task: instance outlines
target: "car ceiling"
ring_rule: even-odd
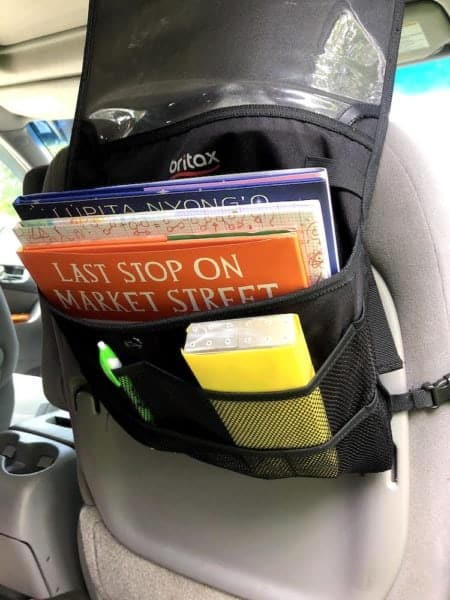
[[[1,0],[2,8],[2,17],[0,21],[0,106],[12,113],[25,116],[32,119],[45,118],[69,118],[73,116],[81,68],[88,8],[88,0]]]
[[[82,62],[88,7],[88,0],[2,0],[2,17],[0,21],[0,106],[10,113],[32,119],[71,118],[74,113]],[[409,17],[411,23],[421,22],[429,43],[428,48],[401,56],[400,62],[409,62],[413,60],[422,60],[441,51],[444,46],[450,44],[450,0],[408,0],[405,23]]]

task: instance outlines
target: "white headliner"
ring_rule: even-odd
[[[0,39],[0,46],[15,44],[28,40],[56,33],[85,25],[87,20],[88,0],[1,0]]]
[[[10,112],[33,119],[72,118],[74,113],[82,62],[88,7],[88,0],[1,0],[0,39],[0,105]]]

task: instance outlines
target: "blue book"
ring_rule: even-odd
[[[240,173],[223,175],[185,178],[181,180],[171,180],[112,186],[107,186],[61,192],[49,192],[20,196],[15,200],[14,205],[19,215],[22,206],[54,202],[71,201],[88,198],[92,200],[98,198],[145,194],[153,192],[158,193],[165,191],[184,191],[206,189],[217,189],[229,186],[235,181],[237,186],[250,180],[257,179],[269,183],[289,181],[312,180],[323,177],[324,168],[303,168],[301,169],[291,169],[272,171]]]
[[[245,175],[223,176],[212,178],[196,178],[189,182],[158,182],[154,184],[140,184],[136,186],[124,186],[105,188],[101,194],[93,194],[94,190],[83,191],[81,197],[79,192],[41,194],[19,197],[14,206],[19,215],[25,222],[29,220],[74,217],[86,217],[117,214],[127,214],[150,211],[162,211],[182,209],[221,207],[304,200],[316,200],[320,202],[326,235],[331,270],[332,274],[339,272],[339,263],[332,207],[326,169],[300,169],[296,173],[283,171]]]

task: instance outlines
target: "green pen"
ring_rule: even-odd
[[[102,369],[107,378],[116,386],[121,387],[133,403],[136,409],[143,420],[147,422],[153,422],[153,416],[149,408],[143,404],[138,394],[130,377],[126,376],[117,377],[113,371],[122,367],[122,363],[110,346],[101,340],[97,344],[99,352],[99,362]]]
[[[104,341],[99,341],[97,345],[99,352],[99,359],[100,365],[104,373],[111,382],[118,387],[122,385],[120,381],[113,372],[113,370],[121,368],[122,366],[121,362],[110,346],[108,346]]]

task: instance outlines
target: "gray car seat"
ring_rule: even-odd
[[[10,311],[3,292],[0,286],[0,432],[6,430],[11,425],[55,409],[51,407],[44,395],[41,378],[33,375],[15,373],[19,352],[19,346],[17,336],[11,318]]]
[[[31,194],[38,193],[42,191],[46,174],[48,169],[48,165],[42,165],[31,169],[26,173],[22,185],[24,194]]]
[[[14,407],[14,391],[12,379],[12,375],[16,366],[18,357],[18,341],[10,315],[9,309],[2,290],[0,286],[0,432],[9,427]]]
[[[40,377],[14,372],[17,365],[19,350],[19,345],[15,329],[11,319],[10,311],[3,292],[0,286],[0,431],[7,430],[11,423],[17,424],[19,422],[55,409],[48,402],[44,394]],[[27,194],[41,192],[48,166],[41,166],[30,170],[26,175],[23,182],[23,191]]]
[[[130,438],[86,392],[75,393],[83,379],[64,339],[55,328],[55,337],[45,340],[43,370],[45,390],[52,403],[71,410],[79,461],[80,482],[85,504],[79,521],[79,549],[91,597],[108,600],[168,600],[242,598],[257,600],[313,599],[380,600],[423,599],[446,600],[450,593],[450,523],[446,517],[450,498],[448,481],[450,406],[411,415],[397,414],[392,422],[397,450],[397,465],[393,473],[343,477],[337,481],[297,479],[266,482],[248,478],[179,456],[153,451]],[[445,200],[446,174],[435,170],[433,161],[414,140],[397,126],[389,127],[370,216],[367,240],[374,265],[381,275],[376,278],[400,354],[404,352],[406,369],[385,376],[384,383],[393,394],[441,377],[450,367],[450,275],[446,267],[450,253],[450,205]],[[49,189],[62,189],[66,157],[59,155],[47,173],[45,187]]]

